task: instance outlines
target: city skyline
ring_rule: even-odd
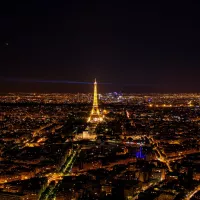
[[[32,93],[22,94],[5,94],[0,97],[0,124],[1,162],[0,183],[1,189],[0,194],[1,198],[45,200],[49,199],[66,200],[81,200],[90,199],[109,200],[120,199],[143,200],[156,199],[163,200],[163,198],[182,200],[199,200],[200,190],[199,152],[200,147],[199,124],[200,118],[199,103],[200,94],[173,94],[123,95],[115,93],[100,94],[101,103],[98,105],[97,94],[97,84],[95,80],[93,94],[36,94]],[[102,114],[103,120],[97,120]],[[89,121],[87,116],[91,117]]]
[[[117,200],[200,200],[200,194],[200,68],[200,2],[188,1],[180,3],[176,1],[172,3],[161,1],[157,3],[137,1],[63,1],[36,0],[32,1],[2,1],[0,8],[0,165],[0,200]]]

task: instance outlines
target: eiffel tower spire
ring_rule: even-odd
[[[98,101],[97,86],[97,82],[95,77],[94,88],[93,101],[93,105],[91,113],[89,119],[88,117],[88,122],[94,123],[98,123],[98,122],[102,121],[102,116],[101,118],[100,112],[98,106]]]
[[[97,91],[97,84],[96,79],[95,77],[94,88],[93,101],[93,107],[94,107],[98,108],[98,104]]]

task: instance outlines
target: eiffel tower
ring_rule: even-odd
[[[93,105],[92,110],[88,119],[88,122],[92,123],[96,123],[94,124],[101,122],[103,119],[100,113],[98,106],[97,90],[97,83],[95,78],[94,86],[94,90],[93,101]]]

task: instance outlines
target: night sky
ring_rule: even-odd
[[[131,92],[200,92],[200,5],[187,0],[186,3],[166,3],[170,1],[160,1],[160,4],[144,3],[146,1],[135,1],[131,4],[124,1],[112,3],[108,1],[72,1],[68,0],[62,1],[39,0],[13,1],[0,2],[0,92],[92,92],[92,84],[70,84],[63,81],[93,82],[94,78],[103,83],[112,83],[99,85],[100,92],[116,91]]]

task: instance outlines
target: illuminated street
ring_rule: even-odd
[[[43,200],[48,199],[46,200],[51,199],[56,197],[56,193],[57,189],[60,185],[62,181],[63,177],[64,176],[68,176],[70,173],[77,156],[78,156],[81,151],[81,147],[78,147],[76,150],[72,151],[71,155],[69,155],[69,159],[67,159],[66,163],[64,163],[60,171],[60,172],[46,175],[48,180],[48,184],[46,185],[42,191],[40,196],[39,199]],[[55,183],[52,187],[51,184],[52,182],[56,182]]]

